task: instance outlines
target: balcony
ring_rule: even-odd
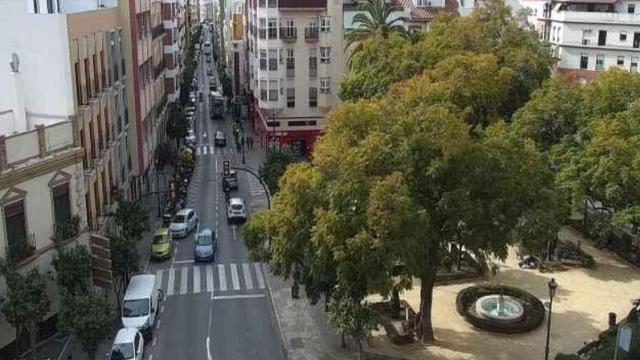
[[[54,242],[63,242],[76,236],[79,232],[79,227],[80,219],[77,215],[73,215],[69,219],[57,222],[54,225],[53,238]]]
[[[319,38],[319,28],[317,27],[309,27],[305,28],[305,41],[310,43],[317,42]]]
[[[297,37],[297,28],[293,27],[281,27],[280,30],[280,37],[284,42],[288,42],[291,43],[296,41]]]
[[[7,257],[15,264],[19,263],[33,255],[36,249],[35,242],[35,234],[31,233],[26,235],[26,238],[22,239],[9,239],[5,249]]]
[[[300,11],[319,10],[323,10],[327,8],[327,0],[280,0],[278,3],[279,10]]]
[[[164,25],[165,24],[161,23],[160,24],[154,27],[151,32],[152,34],[152,38],[155,39],[159,37],[163,34],[165,30]]]
[[[551,14],[551,20],[578,23],[596,23],[615,24],[638,24],[640,21],[640,15],[624,13],[602,12],[565,11],[553,11]]]

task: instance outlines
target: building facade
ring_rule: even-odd
[[[271,147],[287,147],[300,156],[307,156],[311,151],[316,138],[321,133],[325,116],[339,101],[337,94],[339,84],[342,78],[344,61],[343,10],[342,1],[314,0],[246,0],[246,6],[246,88],[245,92],[253,128],[259,135],[262,144]]]
[[[540,34],[540,39],[549,42],[554,50],[557,60],[556,71],[582,83],[586,83],[596,78],[600,72],[612,67],[616,67],[637,73],[640,54],[640,1],[589,0],[573,1],[539,1],[529,0],[521,2],[523,6],[531,9],[529,21]]]
[[[243,96],[246,72],[245,47],[245,18],[244,14],[245,6],[245,0],[230,0],[226,2],[224,32],[223,30],[224,41],[226,67],[231,82],[233,95],[238,97]]]
[[[162,5],[162,11],[165,34],[163,42],[164,63],[166,67],[165,80],[165,93],[169,104],[179,99],[180,87],[182,72],[182,66],[184,47],[186,45],[185,36],[185,8],[178,0],[163,0]]]

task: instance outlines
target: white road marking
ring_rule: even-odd
[[[206,342],[207,352],[208,360],[212,360],[213,359],[211,354],[210,343],[210,337],[207,337],[207,344]]]
[[[181,271],[181,275],[180,294],[182,295],[187,293],[188,283],[188,267],[182,267]]]
[[[253,288],[253,284],[250,271],[250,267],[248,263],[243,263],[242,265],[244,278],[245,284],[247,290],[252,290]]]
[[[214,296],[214,300],[224,300],[241,299],[260,298],[265,297],[265,294],[246,294],[242,295],[232,295],[218,296]]]
[[[159,329],[160,328],[161,320],[163,319],[158,319],[158,321],[156,325],[156,329]]]
[[[165,305],[161,306],[160,313],[163,313],[164,311],[164,306]]]
[[[203,155],[207,155],[207,153],[208,147],[204,146],[203,149]]]
[[[213,274],[213,270],[211,265],[208,265],[206,268],[206,280],[207,292],[213,292],[214,290]]]
[[[175,274],[175,268],[170,268],[169,271],[168,283],[167,292],[167,296],[170,296],[174,294]]]
[[[177,260],[179,261],[175,261],[174,264],[189,264],[194,263],[194,260]]]
[[[215,171],[217,175],[218,172],[218,162],[216,157],[215,159]]]
[[[231,226],[233,236],[233,240],[236,241],[237,241],[236,234],[236,226],[234,225]]]
[[[153,354],[150,354],[150,355],[148,359],[149,360],[153,360]]]
[[[156,346],[157,340],[157,336],[154,336],[152,346]]]
[[[240,288],[238,273],[236,264],[230,264],[231,273],[233,289],[235,290],[239,290]]]
[[[213,154],[214,154],[214,148],[215,150],[214,146],[210,146],[210,153]]]
[[[201,148],[199,147],[198,146],[196,150],[196,154],[197,156],[201,155]]]
[[[264,289],[265,288],[265,284],[260,263],[256,263],[253,263],[256,275],[257,280],[258,282],[258,286],[260,289]]]
[[[226,278],[225,269],[223,264],[218,264],[218,270],[220,286],[219,287],[221,291],[226,291],[227,289]]]
[[[200,268],[199,266],[195,266],[194,268],[193,266],[193,292],[196,293],[200,293],[201,288],[200,273]]]
[[[163,275],[164,271],[162,270],[158,270],[156,271],[157,283],[161,286],[163,278]]]
[[[203,138],[206,138],[207,137],[207,133],[205,130],[203,133]]]

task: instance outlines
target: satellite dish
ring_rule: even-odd
[[[19,58],[17,54],[12,52],[10,60],[10,64],[12,71],[12,72],[17,73],[19,72]]]

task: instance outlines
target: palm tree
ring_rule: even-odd
[[[353,18],[353,23],[354,27],[347,30],[346,36],[347,40],[347,48],[353,44],[359,44],[353,52],[360,51],[362,41],[377,35],[387,38],[392,33],[397,33],[404,37],[408,37],[408,33],[400,23],[407,21],[406,17],[399,17],[390,21],[389,19],[392,13],[399,10],[399,8],[386,2],[385,0],[367,0],[359,5],[359,9],[365,12],[356,14]]]

